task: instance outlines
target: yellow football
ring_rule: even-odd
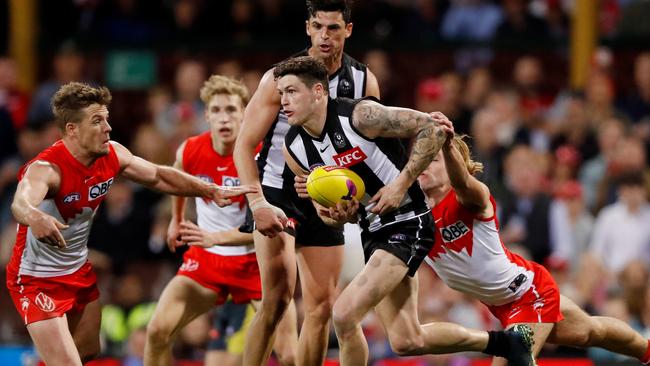
[[[315,169],[310,173],[307,179],[306,185],[309,196],[318,203],[326,207],[332,207],[342,200],[352,200],[353,197],[360,201],[365,193],[365,185],[361,177],[351,170],[343,167],[333,166],[323,166]]]

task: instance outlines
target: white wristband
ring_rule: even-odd
[[[264,198],[266,197],[262,196],[250,202],[249,203],[249,207],[251,211],[251,212],[255,212],[257,209],[264,208],[275,208]]]

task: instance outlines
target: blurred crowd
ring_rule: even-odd
[[[391,53],[377,49],[359,54],[379,79],[383,103],[403,105],[424,111],[441,111],[455,123],[456,131],[470,135],[474,157],[487,167],[479,178],[488,184],[498,203],[502,240],[507,247],[550,268],[564,293],[592,313],[623,319],[650,338],[650,165],[650,52],[639,50],[625,56],[601,47],[595,51],[585,88],[572,89],[566,76],[537,56],[520,52],[500,63],[510,72],[494,73],[494,58],[482,46],[470,50],[473,57],[455,57],[436,73],[420,76],[410,85],[401,80]],[[90,239],[92,262],[98,272],[104,307],[102,331],[105,354],[130,360],[136,366],[142,355],[145,327],[161,290],[177,269],[182,254],[169,252],[164,241],[170,216],[170,199],[117,179],[103,206],[99,208]],[[171,37],[218,41],[219,37],[246,40],[272,28],[274,34],[303,34],[303,3],[286,0],[163,1],[163,6],[149,6],[153,1],[118,0],[114,1],[84,0],[67,3],[70,21],[49,20],[63,25],[44,37],[56,42],[73,34],[100,38],[87,40],[136,46]],[[374,37],[437,37],[472,40],[567,37],[567,1],[473,0],[432,1],[376,0],[357,2],[355,23],[355,32],[366,32]],[[199,92],[204,80],[213,73],[241,78],[253,93],[266,66],[251,68],[246,61],[235,58],[214,59],[186,54],[167,63],[169,72],[145,90],[116,92],[111,112],[128,120],[110,119],[116,129],[113,138],[129,146],[134,153],[156,163],[171,164],[179,142],[206,129]],[[41,61],[47,70],[35,90],[28,92],[17,87],[18,64],[7,55],[0,59],[0,264],[6,265],[15,239],[16,225],[9,210],[19,167],[59,138],[49,101],[60,85],[75,80],[103,84],[95,56],[91,56],[75,43],[65,42],[50,59]],[[499,325],[479,303],[445,287],[427,267],[422,265],[420,279],[420,321],[450,321],[470,327],[493,329]],[[632,0],[602,1],[599,29],[604,37],[627,31],[623,18],[636,16],[629,8],[645,6]],[[209,316],[199,318],[184,330],[174,352],[179,358],[200,359],[209,335]],[[29,343],[29,339],[7,296],[0,296],[0,343]],[[364,327],[374,361],[393,356],[379,322],[371,315],[365,321]],[[462,364],[463,355],[421,358],[421,362],[435,365]],[[583,352],[547,347],[542,355],[587,355]],[[589,351],[589,356],[602,361],[616,358],[610,353]],[[358,268],[352,266],[343,275],[342,287]],[[42,0],[41,12],[60,4]],[[331,338],[332,357],[336,357],[336,337]]]
[[[59,2],[41,0],[39,6],[43,21],[40,25],[49,31],[40,38],[44,44],[57,44],[72,35],[93,44],[128,46],[195,47],[213,47],[245,45],[262,40],[280,44],[287,39],[299,39],[304,33],[303,22],[287,22],[287,19],[304,19],[304,2],[300,0],[232,0],[218,1],[196,0],[82,0]],[[352,13],[358,40],[373,41],[396,40],[404,42],[440,40],[488,42],[494,40],[501,42],[557,41],[566,39],[570,31],[569,24],[570,15],[577,2],[572,0],[364,0],[354,2]],[[647,2],[634,0],[601,0],[598,13],[598,31],[604,37],[621,37],[638,38],[650,33],[645,22],[639,22],[650,8]],[[61,14],[62,17],[51,17],[46,14]]]

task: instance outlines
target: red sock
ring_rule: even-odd
[[[650,365],[650,338],[648,341],[648,347],[645,354],[640,360],[644,365]]]

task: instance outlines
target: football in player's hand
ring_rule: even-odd
[[[361,177],[351,170],[343,167],[333,166],[323,166],[315,169],[310,173],[307,179],[306,185],[309,196],[318,203],[326,207],[332,207],[342,200],[352,200],[353,197],[360,201],[365,193],[365,185]]]

